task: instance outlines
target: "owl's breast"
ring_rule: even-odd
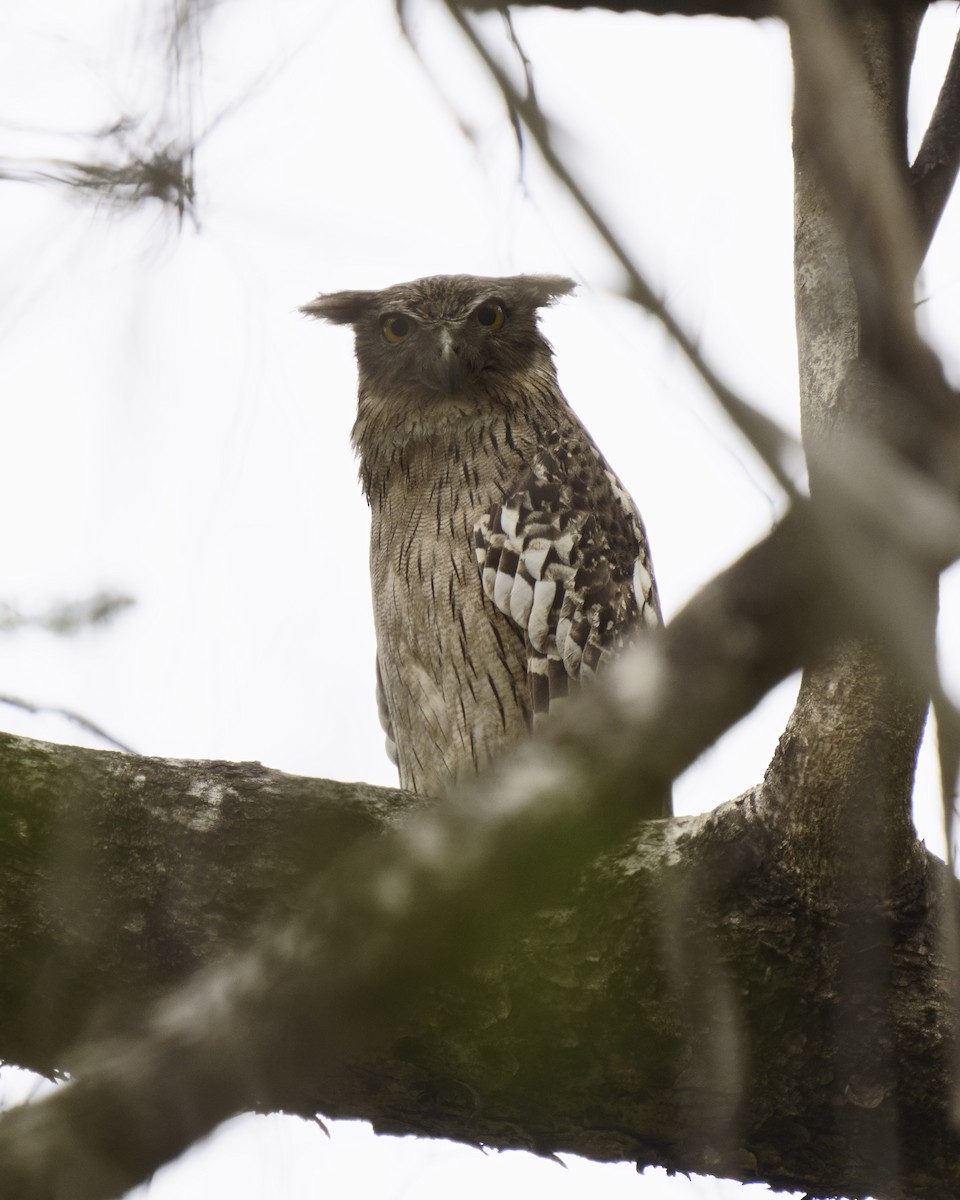
[[[505,484],[495,470],[468,469],[456,450],[446,456],[433,455],[434,470],[396,474],[372,508],[371,567],[379,662],[384,699],[396,744],[401,786],[435,792],[465,771],[474,770],[507,747],[530,727],[530,704],[523,634],[485,598],[474,551],[474,527],[491,505],[502,499]],[[503,477],[516,468],[503,464]]]

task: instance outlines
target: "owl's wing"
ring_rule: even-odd
[[[642,521],[631,499],[587,436],[549,435],[529,470],[518,480],[514,491],[480,520],[475,528],[476,550],[484,593],[525,633],[532,706],[535,722],[569,692],[571,683],[593,675],[620,650],[635,628],[661,624],[659,602]]]

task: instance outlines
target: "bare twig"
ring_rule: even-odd
[[[532,137],[549,168],[578,205],[624,271],[628,281],[627,296],[659,320],[699,376],[716,397],[726,413],[751,444],[787,496],[796,499],[800,495],[793,478],[803,457],[797,441],[773,420],[742,398],[719,377],[664,302],[657,295],[619,238],[574,175],[553,142],[548,124],[533,94],[521,95],[454,0],[446,0],[449,11],[496,82],[507,106],[511,121],[521,120]]]
[[[36,715],[55,715],[64,718],[118,750],[127,753],[136,753],[131,747],[121,742],[92,721],[73,711],[59,706],[42,705],[9,695],[0,695],[0,704],[8,705]]]
[[[920,216],[920,236],[924,245],[929,246],[955,183],[960,165],[960,34],[958,34],[945,78],[933,114],[911,171],[914,195]]]
[[[679,15],[692,16],[707,15],[754,18],[776,15],[776,0],[510,0],[512,7],[551,7],[572,11],[578,11],[590,8],[602,9],[616,13],[643,12],[653,15]],[[454,0],[464,10],[481,12],[502,9],[505,0]]]
[[[142,140],[138,133],[139,121],[124,116],[107,130],[95,136],[98,141],[112,143],[112,154],[86,160],[0,158],[0,180],[25,183],[59,185],[78,197],[95,200],[119,213],[134,212],[153,200],[176,212],[180,225],[188,216],[194,225],[198,225],[194,176],[194,144],[174,141],[160,145],[151,134]]]
[[[0,181],[59,186],[72,195],[120,214],[135,212],[154,202],[175,215],[180,228],[187,219],[199,229],[195,160],[197,149],[221,124],[276,78],[306,43],[262,71],[237,98],[223,107],[198,134],[194,129],[203,57],[201,34],[203,23],[221,0],[168,0],[159,37],[166,60],[165,92],[150,105],[150,112],[124,112],[104,129],[91,133],[70,133],[79,146],[75,157],[0,158]],[[149,29],[156,5],[145,4],[144,23]],[[149,52],[155,53],[157,38],[152,32],[145,35]]]
[[[37,613],[24,613],[8,603],[0,602],[0,633],[10,633],[28,627],[41,628],[58,635],[71,635],[87,627],[105,625],[136,602],[130,597],[122,594],[104,591],[85,599],[57,604],[45,611]]]

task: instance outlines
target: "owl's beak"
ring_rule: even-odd
[[[439,334],[439,351],[437,367],[439,381],[444,391],[450,394],[456,394],[462,387],[462,369],[458,352],[449,329],[440,329]]]

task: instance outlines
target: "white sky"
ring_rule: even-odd
[[[666,616],[769,527],[778,502],[762,470],[651,320],[617,299],[618,270],[530,152],[523,181],[502,104],[436,0],[421,0],[414,23],[426,70],[400,37],[390,0],[234,0],[215,11],[204,32],[204,72],[181,86],[206,136],[196,159],[201,228],[176,233],[155,211],[122,220],[99,215],[46,187],[0,185],[0,502],[9,516],[0,535],[0,598],[32,610],[108,587],[133,594],[138,605],[109,628],[62,639],[32,631],[1,642],[0,692],[77,710],[145,754],[258,760],[289,771],[392,785],[374,705],[366,513],[348,440],[356,383],[349,333],[300,319],[295,308],[321,290],[384,285],[434,272],[567,272],[583,282],[578,294],[545,316],[565,392],[637,500],[648,525]],[[791,259],[790,66],[785,34],[777,24],[532,11],[514,17],[542,98],[588,188],[716,366],[736,388],[794,430],[797,426]],[[332,1139],[292,1118],[240,1118],[135,1195],[157,1200],[335,1197],[530,1196],[743,1197],[739,1186],[613,1167],[571,1161],[569,1171],[525,1155],[483,1155],[465,1147],[373,1137],[358,1124],[334,1124]],[[7,0],[0,12],[0,154],[82,156],[76,142],[46,132],[102,129],[123,109],[157,114],[164,79],[150,30],[165,6],[117,0]],[[793,701],[794,682],[780,689],[678,783],[677,810],[700,811],[736,794],[760,778]],[[924,320],[959,380],[960,233],[954,205],[945,220],[923,282]],[[959,22],[952,3],[933,10],[917,70],[917,124],[932,106]],[[930,846],[941,849],[934,768],[927,753],[918,783],[917,824]],[[0,706],[0,728],[91,745],[71,726]],[[945,669],[960,689],[959,638],[955,578],[944,590]],[[175,93],[164,110],[168,137],[186,120]],[[4,1095],[10,1102],[27,1084],[8,1071]],[[488,21],[489,39],[503,47],[500,21]]]

